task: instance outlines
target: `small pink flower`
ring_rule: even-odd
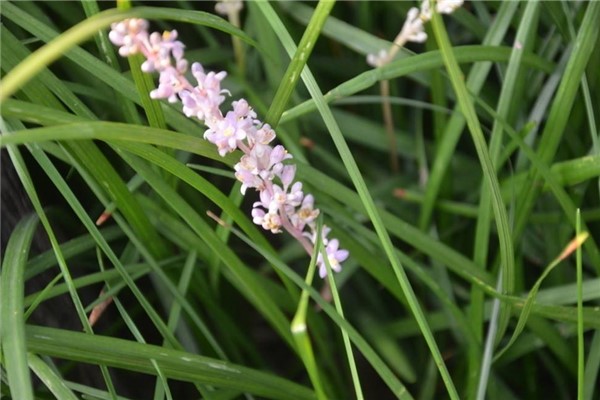
[[[290,221],[294,227],[300,231],[303,231],[308,224],[312,224],[318,216],[320,212],[318,209],[314,209],[314,198],[311,194],[307,194],[303,199],[299,210],[294,213],[290,216]]]
[[[253,217],[253,222],[258,225],[261,225],[265,230],[269,230],[273,233],[281,233],[281,219],[279,215],[275,213],[265,213],[265,211],[259,208],[254,208],[251,213]]]
[[[295,182],[289,190],[286,201],[286,205],[293,207],[297,207],[301,204],[304,197],[304,194],[302,190],[303,186],[302,182]],[[285,185],[284,188],[288,188]]]
[[[272,147],[268,145],[263,145],[257,144],[252,149],[249,154],[256,158],[256,169],[254,172],[264,180],[266,181],[270,181],[283,170],[283,160],[292,158],[283,146],[279,145]]]
[[[259,177],[248,170],[243,168],[242,161],[234,166],[235,172],[235,176],[242,184],[241,189],[241,193],[245,195],[247,188],[255,188],[258,190],[262,190],[264,187],[264,181]]]
[[[166,31],[161,35],[157,32],[152,33],[149,38],[144,49],[144,53],[147,59],[142,65],[142,71],[146,72],[161,71],[172,66],[172,58],[175,58],[175,64],[182,59],[184,46],[182,42],[174,40],[177,38],[177,31],[174,30],[170,32]]]
[[[179,70],[172,67],[169,67],[161,71],[159,78],[159,84],[158,88],[151,91],[149,96],[154,99],[166,98],[171,103],[175,103],[180,100],[178,96],[189,86],[188,82]]]
[[[330,264],[331,268],[334,272],[341,272],[341,262],[345,261],[349,255],[348,250],[338,249],[339,245],[339,241],[337,239],[333,239],[327,244],[326,249],[327,260]],[[317,264],[319,268],[319,274],[322,279],[327,275],[327,268],[325,263],[321,254],[320,253],[317,260]]]
[[[240,119],[247,119],[250,124],[254,124],[258,122],[256,119],[257,116],[253,109],[251,108],[246,100],[244,98],[232,102],[233,112],[236,117]]]
[[[229,111],[225,118],[217,119],[207,122],[209,129],[205,131],[204,138],[217,146],[219,154],[223,156],[237,149],[237,144],[238,140],[243,140],[246,136],[245,130],[238,127],[237,124],[237,119]]]
[[[288,187],[292,182],[295,177],[296,167],[295,165],[285,165],[281,170],[279,177],[284,187]]]
[[[282,145],[276,145],[268,155],[268,163],[265,169],[272,169],[276,166],[282,166],[282,162],[287,159],[291,159],[292,157]]]
[[[266,145],[275,139],[276,135],[274,130],[272,129],[270,125],[265,123],[256,131],[254,135],[248,136],[248,143],[251,148],[256,144]]]
[[[147,40],[148,35],[147,31],[148,27],[148,22],[143,19],[128,19],[111,25],[111,30],[109,34],[109,38],[113,44],[119,46],[119,54],[124,57],[136,54],[141,51],[141,44]]]
[[[331,228],[326,225],[323,225],[321,229],[321,239],[322,241],[325,246],[329,243],[329,239],[327,237],[330,232],[331,232]],[[317,231],[315,226],[314,230],[313,228],[310,233],[308,232],[304,232],[304,236],[305,236],[310,239],[310,241],[314,244],[316,244],[317,238]]]
[[[287,194],[285,190],[279,186],[275,184],[276,185],[272,185],[272,194],[270,203],[267,206],[270,212],[278,212],[278,210],[287,203]]]

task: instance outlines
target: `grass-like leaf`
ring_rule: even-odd
[[[557,257],[547,266],[530,291],[525,301],[515,330],[508,343],[500,350],[496,353],[495,358],[497,359],[501,357],[515,341],[523,329],[531,311],[532,306],[541,285],[544,280],[553,269],[570,254],[580,248],[583,243],[588,238],[589,234],[586,232],[581,233],[568,244],[558,257]],[[577,312],[581,313],[581,306]],[[584,321],[580,317],[579,320]]]
[[[203,383],[219,387],[226,386],[269,398],[278,399],[313,399],[314,395],[310,390],[293,382],[259,371],[219,360],[157,346],[138,343],[126,340],[95,335],[95,336],[51,328],[28,326],[24,337],[27,341],[31,351],[61,358],[86,362],[91,361],[151,374],[155,370],[151,360],[155,360],[165,375],[172,379]]]
[[[6,366],[7,378],[13,395],[26,400],[34,398],[32,384],[27,358],[27,345],[24,337],[25,331],[25,322],[23,312],[24,286],[24,272],[29,249],[36,229],[38,225],[38,218],[34,214],[21,221],[12,234],[4,256],[2,268],[2,286],[1,317],[2,321],[0,335],[2,339],[2,348],[4,355],[3,362]]]

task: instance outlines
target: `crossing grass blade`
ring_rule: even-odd
[[[327,397],[323,387],[320,371],[316,362],[312,344],[308,332],[307,313],[309,294],[306,290],[303,290],[298,305],[296,312],[291,322],[290,329],[296,344],[298,351],[313,385],[318,399],[326,399]],[[321,247],[317,245],[310,261],[305,280],[306,286],[311,286],[313,282],[316,266],[317,255]]]
[[[138,343],[127,340],[50,328],[27,325],[24,337],[31,351],[56,357],[85,362],[98,362],[120,368],[124,368],[146,373],[153,373],[154,369],[151,360],[156,360],[167,378],[192,382],[201,382],[209,385],[230,387],[269,398],[278,399],[314,399],[314,395],[309,389],[290,381],[259,371],[219,360],[157,346]]]
[[[347,358],[352,377],[353,384],[356,398],[360,400],[365,399],[362,391],[361,384],[354,355],[348,334],[344,329],[341,329]],[[343,308],[342,304],[335,280],[333,276],[333,271],[326,251],[322,246],[320,249],[317,247],[319,253],[322,257],[326,265],[328,282],[330,287],[336,311],[341,318],[344,318]]]
[[[541,285],[544,280],[553,269],[570,254],[580,248],[589,235],[586,231],[577,235],[563,250],[560,255],[556,258],[547,266],[530,291],[526,299],[513,334],[506,345],[500,350],[496,352],[495,359],[500,358],[510,347],[516,340],[523,329],[529,316],[531,309]],[[578,314],[582,311],[582,307],[578,307]]]
[[[44,384],[56,398],[68,400],[76,400],[77,398],[73,392],[61,377],[57,375],[55,371],[39,357],[28,352],[27,356],[29,367]]]

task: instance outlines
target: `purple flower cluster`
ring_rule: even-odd
[[[246,100],[242,99],[232,102],[232,109],[223,114],[220,107],[229,91],[221,88],[221,81],[227,76],[226,72],[206,72],[200,63],[191,64],[191,73],[198,84],[192,85],[185,76],[189,65],[184,57],[184,44],[177,40],[177,31],[148,34],[148,21],[141,19],[128,19],[112,25],[109,37],[112,42],[119,47],[119,54],[125,57],[134,54],[142,54],[146,59],[142,66],[143,72],[159,72],[159,86],[149,94],[154,99],[167,99],[170,103],[181,102],[185,116],[196,118],[204,123],[208,129],[204,132],[204,138],[217,146],[219,154],[223,156],[238,149],[245,153],[234,167],[236,177],[242,184],[241,190],[244,195],[248,188],[253,188],[259,192],[259,201],[254,203],[252,212],[253,222],[274,233],[285,230],[297,239],[310,255],[318,239],[315,221],[320,211],[314,207],[314,197],[304,193],[302,183],[295,180],[296,166],[284,162],[292,157],[282,145],[270,145],[276,136],[275,131],[268,124],[261,122]],[[325,247],[328,260],[333,270],[337,272],[341,271],[341,263],[350,255],[347,250],[339,249],[339,240],[327,238],[331,229],[323,225],[320,239]],[[326,268],[323,258],[319,255],[317,262],[320,277],[326,277]]]

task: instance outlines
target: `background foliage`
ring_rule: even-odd
[[[214,15],[214,2],[135,2],[129,11],[108,11],[113,2],[7,2],[1,2],[2,137],[2,264],[0,314],[2,348],[0,394],[17,399],[40,398],[334,398],[600,398],[596,386],[600,364],[600,251],[600,140],[597,123],[600,113],[600,2],[469,2],[450,16],[433,18],[425,45],[410,45],[388,66],[371,70],[364,57],[390,46],[413,2],[340,2],[336,5],[311,2],[246,2],[240,30]],[[245,97],[293,155],[306,190],[314,194],[324,220],[352,255],[329,283],[334,300],[323,300],[325,281],[304,279],[314,260],[290,237],[262,232],[248,216],[255,195],[241,196],[231,169],[239,153],[223,158],[202,137],[205,128],[183,116],[177,106],[149,100],[154,78],[138,73],[139,60],[121,60],[106,36],[110,23],[131,16],[150,18],[154,30],[177,29],[189,60],[230,73],[224,84],[234,98]],[[390,81],[395,141],[390,142],[382,116],[379,83]],[[93,327],[87,319],[91,311],[103,302],[107,308]],[[232,37],[241,40],[245,63],[234,56]],[[298,56],[308,41],[316,44],[307,61]],[[94,222],[107,211],[113,214],[100,226]],[[226,224],[218,225],[206,212],[220,216]]]

